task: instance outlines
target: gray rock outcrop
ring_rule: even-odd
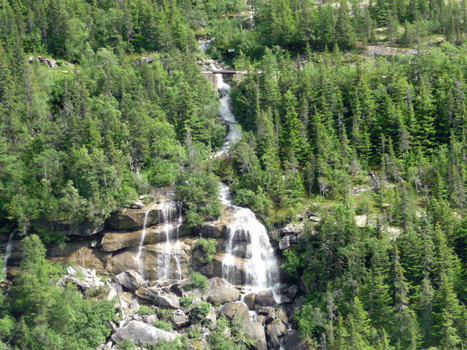
[[[256,293],[251,293],[246,295],[245,294],[244,301],[246,305],[247,305],[250,310],[255,310],[256,300]]]
[[[159,257],[166,253],[165,248],[165,242],[145,245],[142,253],[140,259],[145,270],[145,279],[156,281],[159,277],[159,270],[163,267],[160,266],[162,262]],[[106,261],[106,268],[109,273],[118,274],[128,269],[138,270],[138,266],[136,258],[138,247],[131,247],[120,253],[115,254]],[[179,246],[172,245],[171,255],[176,255],[179,259],[182,278],[188,278],[192,272],[191,264],[192,254],[191,255],[192,247],[182,241],[181,241]],[[179,272],[175,264],[170,264],[167,274],[169,279],[179,279]]]
[[[107,232],[105,233],[101,243],[101,249],[106,252],[111,252],[130,247],[136,247],[140,245],[143,232],[143,230],[135,230],[137,231],[125,232]],[[166,224],[159,224],[159,225],[146,228],[146,234],[144,242],[145,245],[154,243],[165,242],[167,238],[166,228]],[[168,233],[169,237],[182,237],[189,236],[191,232],[187,225],[182,224],[178,227],[172,226]]]
[[[78,286],[82,290],[86,290],[86,289],[103,287],[107,283],[104,283],[101,279],[96,276],[96,271],[92,270],[86,269],[80,266],[67,266],[67,274],[57,282],[57,285],[64,285],[66,281],[70,281]]]
[[[130,209],[126,208],[110,216],[107,220],[107,224],[111,229],[118,230],[130,230],[141,229],[144,227],[144,223],[146,211],[145,209]],[[152,210],[147,214],[147,219],[146,226],[152,226],[158,223],[160,215],[158,210]]]
[[[186,326],[190,324],[190,318],[186,315],[184,311],[180,309],[174,311],[173,318],[173,322],[177,328],[181,328]]]
[[[253,323],[247,324],[245,328],[248,335],[253,339],[254,343],[253,345],[254,349],[259,350],[267,350],[267,346],[265,333],[263,325],[259,322],[255,322],[257,323]]]
[[[139,321],[130,321],[127,325],[117,330],[112,336],[112,340],[117,343],[120,343],[126,339],[130,339],[135,345],[142,346],[149,346],[156,345],[162,341],[166,341],[171,342],[177,337],[172,333],[164,331],[155,327]]]
[[[103,222],[95,224],[93,223],[77,223],[71,220],[57,221],[50,221],[39,220],[32,222],[31,226],[35,230],[45,230],[53,232],[60,233],[66,236],[91,236],[103,231],[105,227]]]
[[[124,287],[132,291],[134,291],[138,290],[141,286],[145,284],[145,282],[143,278],[139,275],[139,273],[134,270],[127,270],[114,277],[115,282]]]
[[[162,307],[170,308],[175,309],[179,309],[180,307],[180,303],[178,297],[174,294],[168,294],[166,295],[160,295],[156,296],[155,301],[156,304]]]
[[[240,294],[239,290],[235,288],[224,287],[220,287],[212,292],[207,299],[207,301],[214,304],[215,303],[224,304],[229,302],[233,302],[239,300]]]
[[[135,293],[139,298],[147,300],[154,302],[159,294],[159,290],[154,288],[149,288],[142,286],[141,287],[137,289]]]
[[[219,315],[225,315],[230,321],[231,319],[233,323],[250,324],[248,308],[244,303],[238,302],[230,302],[220,307],[218,311]]]
[[[267,325],[267,332],[268,338],[272,345],[274,349],[279,349],[280,347],[280,337],[284,334],[286,330],[286,326],[282,323],[280,319],[276,319]]]
[[[275,306],[276,304],[273,293],[271,290],[265,290],[257,293],[256,292],[256,296],[255,300],[256,306]]]

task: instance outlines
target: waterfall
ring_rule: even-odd
[[[223,120],[228,126],[228,133],[226,137],[225,136],[225,141],[221,149],[217,154],[217,156],[220,156],[226,152],[230,148],[230,144],[241,138],[241,136],[239,127],[234,115],[232,113],[230,109],[231,98],[230,97],[230,86],[223,81],[222,74],[215,74],[218,84],[218,88],[220,96],[220,107],[219,114]],[[215,69],[214,64],[211,68]]]
[[[9,237],[4,256],[4,269],[3,267],[5,274],[7,271],[7,264],[10,257],[11,257],[13,244],[13,239],[14,233],[12,233]]]
[[[163,253],[158,255],[158,281],[165,281],[169,279],[170,275],[170,269],[171,251],[170,234],[174,227],[172,220],[173,218],[174,206],[172,201],[166,201],[161,203],[160,213],[162,214],[162,221],[164,224],[163,232],[165,236],[165,242],[164,246]]]
[[[233,214],[233,219],[228,228],[228,237],[225,255],[222,264],[222,277],[234,285],[239,279],[242,266],[237,266],[241,263],[245,272],[245,291],[255,292],[271,288],[277,302],[281,302],[277,290],[280,282],[279,273],[279,266],[266,229],[250,209],[233,206],[230,200],[230,189],[220,182],[220,200]],[[220,96],[221,105],[219,113],[221,117],[228,125],[229,129],[223,146],[217,156],[221,156],[230,148],[230,144],[242,137],[236,120],[230,109],[230,86],[224,82],[221,74],[216,74]]]
[[[180,228],[182,224],[183,219],[182,216],[182,204],[180,204],[179,209],[179,213],[177,221],[176,235],[176,242],[175,246],[174,259],[176,264],[176,268],[178,280],[181,280],[182,278],[181,266],[180,261],[180,254],[181,247],[179,238]]]
[[[145,272],[144,265],[141,260],[141,256],[143,248],[144,242],[147,232],[147,224],[148,216],[150,212],[154,207],[153,205],[153,207],[146,211],[145,213],[143,226],[143,230],[141,236],[140,242],[137,253],[135,259],[137,263],[138,271],[139,274],[144,278],[145,278]]]
[[[233,219],[228,228],[228,238],[224,260],[222,262],[222,270],[223,278],[232,283],[238,280],[238,270],[236,266],[238,258],[244,258],[245,284],[245,290],[248,292],[256,292],[270,288],[273,292],[277,303],[280,299],[276,292],[280,282],[279,273],[279,266],[273,248],[270,243],[266,228],[261,223],[250,209],[239,207],[232,205],[229,199],[229,190],[227,186],[221,183],[221,200],[223,204],[228,206],[233,213]]]
[[[163,232],[165,236],[165,241],[162,254],[158,254],[158,281],[163,282],[173,278],[180,280],[182,279],[181,265],[180,260],[180,254],[181,246],[179,238],[180,228],[182,224],[182,206],[173,201],[169,201],[161,202],[160,211],[162,215],[162,221],[164,225]],[[174,220],[176,213],[178,208],[178,215],[176,220]],[[170,243],[172,239],[176,239],[175,244]],[[171,273],[171,265],[173,270],[176,273]],[[177,237],[172,237],[174,232]],[[170,264],[173,256],[173,264]]]

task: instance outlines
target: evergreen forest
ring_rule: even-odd
[[[368,1],[256,0],[248,4],[241,0],[0,0],[0,231],[5,241],[13,230],[23,237],[24,259],[8,293],[0,295],[0,345],[10,349],[95,349],[111,334],[107,322],[114,319],[113,303],[96,298],[82,298],[72,286],[61,288],[54,286],[64,269],[45,260],[45,245],[60,245],[67,237],[44,230],[33,230],[34,223],[46,220],[92,225],[102,224],[110,215],[158,187],[171,186],[181,201],[190,227],[196,229],[204,220],[220,216],[219,181],[230,184],[233,204],[250,208],[266,223],[272,235],[286,224],[303,217],[306,240],[284,252],[283,270],[305,293],[306,303],[295,317],[296,325],[310,349],[333,350],[446,350],[467,348],[467,0],[372,0]],[[196,61],[202,59],[216,59],[245,74],[231,82],[232,108],[243,134],[224,157],[213,157],[225,141],[226,127],[218,117],[218,93],[201,73]],[[219,330],[212,349],[248,349],[248,342],[225,343]],[[200,52],[198,39],[212,39],[205,53]],[[392,54],[365,55],[376,47],[388,49]],[[53,69],[44,58],[56,60]],[[318,223],[307,218],[319,215]]]

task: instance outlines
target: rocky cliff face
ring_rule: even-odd
[[[145,213],[149,210],[146,223],[146,231],[141,252],[140,259],[149,280],[157,280],[162,261],[159,257],[166,252],[167,237],[170,237],[171,254],[178,257],[182,278],[189,278],[194,271],[201,271],[209,277],[222,276],[222,262],[225,245],[226,228],[230,219],[230,214],[227,210],[218,220],[205,222],[202,227],[191,231],[184,222],[177,226],[164,222],[164,216],[157,204],[167,200],[166,195],[157,198],[140,209],[134,209],[126,208],[114,214],[107,220],[105,228],[102,232],[89,236],[68,236],[71,240],[59,246],[50,246],[48,250],[49,260],[66,262],[95,270],[99,275],[111,277],[129,269],[138,270],[137,256],[143,233]],[[203,253],[197,243],[200,236],[217,240],[217,252],[212,263],[200,263],[199,258]],[[169,263],[169,276],[175,276],[177,266],[173,263]],[[179,244],[174,243],[178,236]],[[241,279],[237,282],[241,285]]]
[[[48,246],[48,259],[74,266],[60,283],[68,281],[75,283],[83,290],[93,287],[96,275],[106,277],[108,281],[106,285],[110,290],[109,299],[117,296],[115,290],[120,290],[123,296],[116,308],[123,308],[124,322],[115,328],[111,347],[128,337],[141,346],[157,343],[158,339],[173,339],[173,334],[182,334],[188,332],[195,322],[196,316],[192,315],[193,307],[181,307],[180,297],[189,296],[211,303],[212,311],[209,316],[213,325],[222,314],[232,321],[236,314],[242,314],[248,334],[255,340],[257,349],[279,349],[281,343],[293,341],[295,334],[288,325],[293,325],[293,315],[305,301],[300,296],[298,287],[285,283],[281,285],[279,293],[282,297],[279,305],[270,290],[248,293],[242,287],[246,282],[246,266],[251,254],[247,248],[249,237],[244,230],[236,230],[232,240],[236,247],[233,252],[235,263],[229,276],[234,276],[231,284],[222,279],[228,232],[234,213],[226,206],[222,216],[216,220],[203,222],[202,227],[192,230],[187,226],[170,188],[160,189],[150,203],[137,203],[114,214],[103,224],[93,227],[89,225],[74,226],[70,223],[36,223],[36,229],[60,232],[69,238],[64,244]],[[145,318],[137,313],[140,304],[148,304],[155,309],[159,307],[174,310],[170,320],[178,330],[167,334],[153,326],[154,320]],[[303,238],[303,227],[295,225],[282,229],[274,234],[282,240],[275,244],[277,252],[288,249]],[[189,291],[185,287],[195,270],[210,279],[206,291]],[[215,239],[217,246],[211,262],[203,262],[205,253],[198,243],[200,237]],[[9,265],[17,265],[20,260],[21,248],[19,242],[14,242]],[[73,272],[81,269],[91,280],[79,281],[73,277]],[[257,315],[250,319],[249,311],[255,311]],[[283,273],[282,282],[286,282],[287,278]],[[144,270],[144,279],[139,275]]]
[[[69,240],[63,244],[48,246],[48,258],[53,261],[59,261],[95,270],[99,275],[111,277],[130,269],[138,270],[137,256],[144,230],[146,231],[140,256],[140,262],[146,272],[147,280],[157,280],[160,275],[161,263],[160,256],[165,253],[167,237],[170,237],[172,255],[178,257],[179,267],[170,262],[168,276],[174,276],[180,271],[183,279],[189,278],[194,271],[199,271],[208,277],[222,277],[222,263],[224,256],[227,232],[227,228],[232,220],[232,213],[228,210],[224,210],[223,215],[216,220],[207,221],[199,228],[192,230],[184,223],[184,216],[180,225],[169,225],[164,220],[164,214],[159,204],[171,199],[169,187],[164,191],[160,191],[153,201],[137,209],[125,208],[114,214],[106,221],[104,229],[90,236],[87,227],[80,235],[79,228],[43,223],[42,227],[52,228],[68,236]],[[248,254],[241,244],[242,236],[240,231],[237,239],[238,247],[236,253],[237,267],[235,284],[241,285],[245,283],[244,259],[248,258]],[[198,246],[198,241],[200,236],[213,239],[217,242],[217,250],[212,261],[208,263],[202,263],[199,258],[205,253]],[[69,232],[78,233],[77,235],[69,235]],[[174,243],[178,236],[179,244]],[[146,222],[145,228],[145,215],[147,211]]]

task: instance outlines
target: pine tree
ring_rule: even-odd
[[[393,262],[394,286],[394,321],[395,327],[393,332],[395,341],[404,347],[402,348],[416,350],[419,336],[417,326],[416,318],[413,312],[410,308],[410,300],[409,298],[410,288],[404,275],[406,273],[400,263],[400,258],[398,249],[396,243],[394,243]]]
[[[416,120],[418,125],[416,133],[416,139],[421,145],[423,151],[430,151],[435,144],[435,131],[433,121],[433,102],[431,92],[431,88],[427,75],[421,76],[420,91],[417,97],[417,101],[415,110]]]
[[[371,345],[369,339],[368,339],[371,332],[368,316],[367,312],[364,310],[363,305],[357,297],[356,297],[351,308],[351,310],[347,318],[346,325],[347,323],[349,338],[349,342],[348,349],[356,350],[365,349],[371,350]]]

